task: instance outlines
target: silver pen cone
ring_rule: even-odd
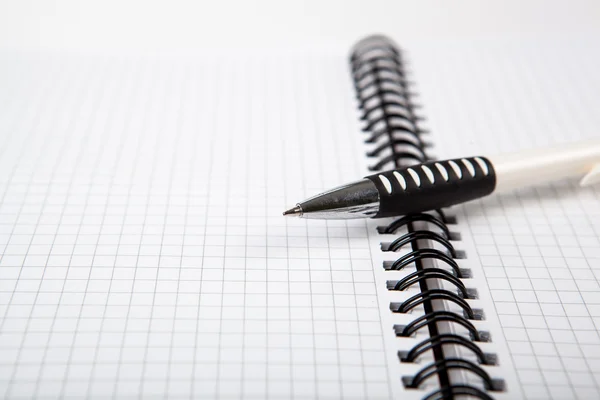
[[[284,212],[283,216],[295,216],[303,218],[326,219],[347,219],[371,217],[378,213],[379,207],[379,194],[375,185],[368,179],[365,179],[335,188],[298,203],[296,206]]]
[[[283,215],[286,216],[302,216],[302,208],[298,205],[296,206],[283,212]]]

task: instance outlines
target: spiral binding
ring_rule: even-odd
[[[456,221],[445,215],[441,209],[433,212],[408,215],[398,219],[386,226],[378,227],[378,233],[392,234],[401,229],[409,231],[390,243],[382,243],[382,251],[391,252],[410,246],[412,251],[394,261],[383,262],[384,270],[401,270],[413,265],[416,270],[398,281],[387,281],[388,290],[404,290],[418,284],[421,292],[400,303],[390,303],[391,312],[407,313],[417,306],[423,306],[426,313],[405,326],[394,325],[396,336],[409,337],[425,327],[429,330],[429,337],[416,345],[410,351],[397,353],[401,362],[415,363],[420,356],[431,350],[435,361],[424,367],[413,376],[403,377],[402,382],[406,388],[420,388],[430,377],[437,376],[441,388],[427,395],[426,399],[445,399],[460,395],[468,395],[482,399],[491,399],[489,392],[504,390],[504,381],[491,378],[480,365],[495,365],[497,360],[495,354],[484,353],[476,343],[491,341],[488,332],[478,330],[471,321],[484,319],[483,310],[472,308],[467,300],[477,298],[476,290],[467,288],[461,279],[471,277],[470,270],[461,268],[456,260],[465,257],[464,253],[456,250],[450,241],[461,238],[447,227]],[[362,120],[365,124],[363,131],[368,135],[365,141],[376,146],[366,154],[378,160],[369,169],[373,171],[405,167],[411,164],[429,161],[427,150],[429,146],[423,137],[427,132],[420,128],[420,119],[415,112],[418,107],[412,102],[415,95],[411,90],[401,52],[391,40],[383,36],[376,35],[365,38],[354,47],[350,59],[351,70]],[[467,371],[481,378],[485,390],[466,384],[456,384],[450,381],[449,371],[454,369]],[[459,358],[446,358],[442,349],[448,345],[459,346],[473,353],[478,363]],[[468,337],[447,333],[440,333],[438,323],[442,321],[460,326],[468,331]],[[433,300],[442,300],[454,304],[462,309],[462,314],[444,310],[433,310]],[[427,281],[433,278],[449,283],[456,290],[449,290],[429,287]],[[428,259],[437,261],[436,267],[424,267],[423,261]],[[428,243],[436,242],[444,250],[423,246],[424,240]],[[427,226],[429,229],[416,228],[416,223]],[[445,265],[448,269],[438,266]]]

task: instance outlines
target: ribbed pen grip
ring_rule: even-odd
[[[390,217],[437,209],[446,207],[483,197],[493,192],[496,184],[496,176],[491,162],[482,156],[429,162],[399,169],[382,172],[365,177],[376,185],[380,196],[380,210],[374,218]]]

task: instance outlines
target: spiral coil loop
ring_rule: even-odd
[[[427,326],[432,321],[451,321],[464,327],[468,331],[470,336],[473,341],[484,342],[489,340],[489,336],[487,332],[477,330],[473,324],[467,319],[463,318],[452,312],[444,311],[434,311],[434,312],[427,314],[421,316],[412,321],[407,326],[397,325],[394,326],[397,336],[408,337],[415,333],[422,328]]]
[[[420,386],[429,378],[440,371],[454,369],[461,369],[472,373],[478,376],[482,379],[486,390],[491,391],[502,391],[504,387],[504,382],[501,380],[491,378],[486,371],[476,364],[468,360],[460,358],[447,358],[430,364],[421,369],[418,373],[411,377],[403,377],[403,382],[405,382],[405,386],[412,388],[417,388]]]
[[[450,231],[448,224],[455,222],[440,209],[430,213],[422,213],[403,216],[386,226],[377,228],[380,234],[394,234],[400,231],[408,231],[389,243],[382,243],[382,251],[391,252],[402,251],[409,246],[412,250],[393,261],[385,261],[383,267],[387,270],[404,270],[413,266],[417,271],[409,272],[403,279],[387,282],[388,290],[402,291],[417,286],[422,290],[401,303],[390,303],[390,310],[395,313],[409,313],[417,307],[424,307],[425,313],[404,326],[394,326],[397,336],[408,337],[425,328],[429,330],[429,337],[415,345],[408,351],[398,353],[401,362],[415,362],[427,352],[433,352],[434,361],[421,369],[413,376],[401,378],[406,388],[420,388],[429,377],[437,376],[440,383],[439,389],[426,395],[426,399],[452,398],[458,395],[468,395],[482,399],[492,399],[486,391],[503,391],[505,381],[492,378],[480,365],[493,365],[497,362],[495,354],[484,353],[478,343],[490,341],[489,334],[476,328],[472,321],[484,319],[483,311],[471,306],[469,299],[477,298],[477,291],[466,286],[462,279],[471,277],[470,270],[461,268],[456,260],[464,257],[462,253],[456,250],[451,241],[460,240],[460,235]],[[416,114],[417,105],[413,103],[414,94],[410,90],[411,83],[408,78],[401,52],[393,42],[384,36],[377,35],[366,38],[357,43],[351,52],[350,65],[360,111],[360,119],[364,122],[365,142],[375,146],[366,155],[377,160],[369,169],[373,171],[405,167],[430,160],[427,154],[428,143],[424,141],[425,130],[419,127],[421,119]],[[451,382],[449,371],[455,369],[470,372],[479,377],[484,390],[470,384]],[[442,349],[448,345],[461,347],[474,355],[475,363],[465,358],[445,357]],[[439,331],[438,323],[462,328],[464,335]],[[441,301],[462,311],[436,310],[432,305],[434,301]],[[435,260],[435,266],[424,267],[423,261]],[[429,287],[427,282],[435,279],[439,287]],[[445,289],[443,281],[450,285],[453,290]]]

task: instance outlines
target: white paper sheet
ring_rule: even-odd
[[[128,397],[151,398],[391,398],[403,391],[399,376],[416,372],[420,365],[402,366],[395,355],[399,345],[389,321],[389,301],[377,295],[386,288],[379,268],[374,272],[380,238],[365,221],[333,222],[294,220],[280,216],[282,211],[308,195],[363,175],[365,163],[345,49],[335,56],[210,54],[202,57],[118,57],[3,53],[0,65],[0,244],[0,398],[119,398]],[[402,345],[408,349],[418,339],[410,338]]]
[[[346,57],[347,48],[334,55],[207,55],[203,57],[119,57],[1,53],[0,71],[0,398],[204,397],[242,398],[407,398],[399,377],[416,372],[428,359],[413,365],[399,363],[396,351],[409,348],[424,337],[400,339],[393,336],[392,324],[407,322],[417,315],[392,315],[388,305],[417,292],[388,292],[384,283],[408,272],[384,272],[380,263],[394,255],[380,253],[375,221],[327,222],[284,219],[279,213],[300,199],[367,173]],[[600,189],[579,189],[569,180],[453,208],[459,223],[450,228],[463,236],[454,246],[468,254],[459,264],[474,271],[469,285],[478,289],[486,318],[475,325],[492,333],[493,342],[479,345],[498,355],[500,366],[484,368],[507,381],[507,391],[497,398],[596,398],[599,391],[598,282],[596,278],[600,259]],[[406,49],[437,157],[492,153],[598,136],[599,56],[593,42],[537,42],[495,41],[424,43]],[[428,391],[412,391],[415,399]]]
[[[483,326],[490,328],[500,363],[499,372],[507,381],[507,398],[549,399],[598,398],[600,394],[600,320],[598,275],[600,270],[600,187],[579,188],[576,178],[489,198],[452,209],[457,214],[462,240],[458,245],[468,253],[462,264],[471,268],[474,274],[473,287],[478,287],[487,317]],[[593,40],[520,40],[478,40],[431,43],[409,49],[412,66],[429,122],[436,155],[442,158],[464,155],[488,155],[600,136],[600,92],[598,43]]]

